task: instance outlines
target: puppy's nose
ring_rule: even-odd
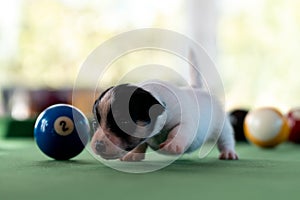
[[[106,151],[106,147],[104,142],[102,141],[97,140],[95,143],[95,150],[100,153],[101,153]]]

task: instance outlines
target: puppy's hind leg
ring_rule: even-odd
[[[238,157],[235,151],[235,142],[233,133],[233,129],[227,117],[225,120],[224,126],[221,132],[220,138],[219,138],[217,143],[220,154],[219,159],[224,160],[238,160]]]

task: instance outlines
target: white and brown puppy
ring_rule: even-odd
[[[178,88],[167,83],[156,81],[148,81],[139,86],[125,84],[110,88],[101,94],[94,104],[94,113],[97,120],[100,125],[94,135],[91,143],[93,151],[97,154],[106,159],[120,159],[124,161],[138,161],[144,159],[147,145],[161,153],[174,154],[181,154],[187,152],[191,152],[197,149],[205,142],[211,139],[216,140],[220,153],[220,159],[228,159],[233,160],[238,158],[235,152],[234,145],[233,131],[229,121],[217,100],[206,92],[200,89]]]
[[[178,155],[194,151],[210,140],[217,141],[217,145],[220,152],[220,159],[234,160],[238,159],[235,149],[235,144],[231,125],[221,105],[216,98],[201,88],[201,78],[191,71],[193,87],[180,88],[168,83],[154,80],[141,83],[137,85],[124,84],[112,87],[103,92],[95,102],[93,112],[99,124],[99,126],[94,134],[91,143],[93,151],[105,159],[119,159],[123,161],[139,161],[144,159],[146,150],[148,146],[160,153]]]

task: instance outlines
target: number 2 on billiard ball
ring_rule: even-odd
[[[56,133],[62,136],[66,136],[72,133],[74,129],[74,124],[72,120],[68,117],[63,116],[58,118],[57,118],[54,123],[54,128]]]
[[[61,120],[59,124],[61,127],[63,132],[67,132],[69,129],[67,126],[67,125],[66,121],[62,120],[62,122]]]

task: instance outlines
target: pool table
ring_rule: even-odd
[[[104,165],[94,158],[86,150],[76,157],[68,161],[56,161],[48,158],[39,150],[32,138],[5,138],[0,140],[0,200],[27,199],[47,199],[51,200],[64,199],[91,199],[104,200],[119,199],[130,200],[141,199],[146,200],[163,199],[189,199],[205,200],[212,199],[228,200],[237,199],[300,199],[300,145],[285,143],[273,149],[261,149],[246,143],[237,143],[237,150],[241,160],[235,161],[222,161],[217,159],[218,153],[215,148],[205,159],[199,159],[196,153],[184,156],[165,168],[151,173],[135,174],[119,172]],[[147,160],[142,163],[147,165]]]

